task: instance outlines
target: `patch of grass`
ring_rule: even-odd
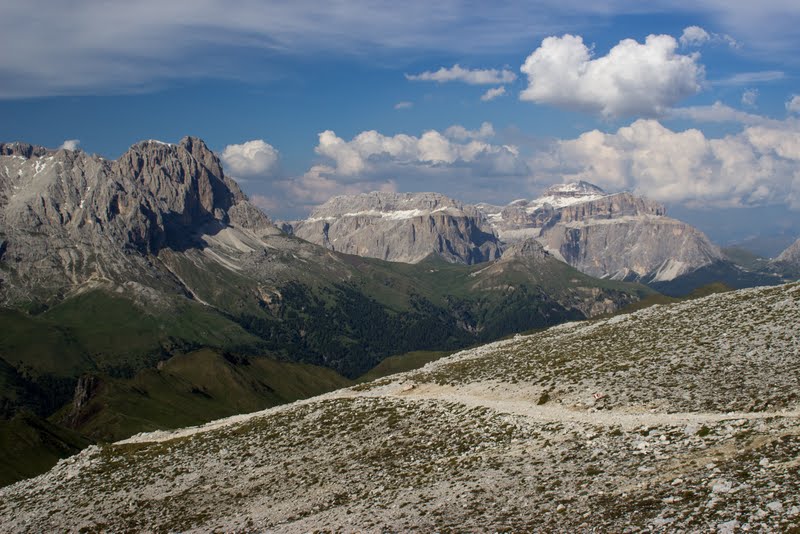
[[[239,325],[210,308],[191,301],[177,301],[174,309],[159,309],[144,310],[125,297],[99,290],[85,293],[65,301],[42,314],[41,318],[49,324],[68,331],[70,336],[92,359],[100,369],[128,373],[154,365],[161,354],[188,348],[213,347],[224,349],[246,346],[255,347],[262,341],[248,333]]]
[[[60,459],[76,453],[93,442],[92,440],[78,433],[42,419],[28,412],[21,412],[9,420],[0,420],[0,486],[37,475],[48,470]]]
[[[414,370],[422,367],[428,363],[453,354],[453,351],[413,351],[404,354],[388,357],[369,371],[356,380],[360,383],[370,381],[397,373]]]
[[[158,369],[146,369],[129,380],[106,379],[99,392],[85,408],[78,427],[84,433],[100,439],[112,441],[124,438],[138,432],[194,425],[234,414],[251,412],[349,386],[351,382],[329,369],[306,364],[280,362],[264,357],[234,358],[210,349],[197,351],[172,357]],[[64,417],[64,410],[55,417]]]

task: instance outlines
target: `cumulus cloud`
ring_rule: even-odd
[[[653,116],[660,115],[679,101],[700,91],[704,78],[704,67],[698,63],[698,56],[676,54],[678,42],[669,35],[649,35],[643,44],[631,39],[620,41],[606,56],[595,58],[581,37],[567,34],[561,37],[548,37],[525,61],[520,70],[528,76],[528,87],[519,95],[522,100],[596,113],[605,117],[614,117],[634,115]]]
[[[257,139],[240,144],[227,145],[221,155],[227,173],[237,177],[250,177],[269,174],[276,168],[279,157],[279,151],[263,140]]]
[[[698,26],[689,26],[684,29],[679,40],[681,45],[686,46],[699,46],[711,40],[711,35],[704,29]]]
[[[484,123],[479,131],[471,131],[459,126],[452,127],[443,134],[435,130],[426,131],[419,137],[403,134],[386,136],[374,130],[362,132],[348,142],[341,138],[329,130],[319,133],[319,144],[314,150],[320,155],[333,161],[336,174],[340,176],[355,176],[366,175],[395,166],[410,167],[449,167],[468,168],[482,175],[504,175],[520,173],[525,167],[515,146],[489,144],[479,139],[493,135],[494,131],[490,123]],[[452,139],[459,139],[467,142],[459,143]]]
[[[516,79],[516,74],[509,70],[505,69],[500,70],[496,69],[467,69],[463,68],[458,64],[450,68],[443,67],[436,71],[426,71],[419,74],[405,74],[406,79],[413,81],[433,81],[441,83],[457,81],[473,85],[484,85],[509,83]]]
[[[800,95],[793,95],[785,104],[786,108],[789,112],[796,113],[800,113]]]
[[[68,139],[63,142],[59,149],[64,149],[72,151],[78,150],[80,144],[80,140],[76,139]]]
[[[301,176],[280,182],[276,185],[284,194],[288,203],[292,207],[307,211],[312,207],[322,203],[336,195],[355,194],[372,191],[380,191],[393,192],[397,191],[397,185],[393,179],[362,180],[355,182],[344,182],[337,178],[335,168],[325,165],[315,165]]]
[[[460,125],[455,125],[448,127],[445,131],[445,135],[450,138],[456,140],[479,139],[487,139],[495,136],[495,131],[492,124],[488,122],[483,122],[478,130],[470,130]]]
[[[492,88],[488,89],[481,97],[481,101],[490,101],[495,99],[506,94],[505,86],[500,86],[502,87]]]
[[[302,175],[288,178],[272,178],[270,196],[258,197],[259,206],[278,217],[296,217],[335,195],[360,193],[370,191],[425,190],[444,191],[459,198],[482,189],[491,189],[501,182],[508,181],[518,182],[529,174],[529,168],[515,146],[492,144],[485,140],[496,135],[492,123],[484,122],[474,131],[457,124],[441,132],[434,130],[427,131],[418,136],[405,134],[385,135],[375,131],[364,131],[349,140],[342,139],[331,130],[321,131],[315,151],[322,159]]]
[[[655,120],[641,119],[615,133],[605,133],[595,130],[583,134],[577,138],[558,142],[552,151],[539,157],[536,164],[541,172],[550,172],[567,179],[583,179],[613,190],[633,190],[661,201],[687,201],[699,204],[722,206],[749,206],[785,203],[800,209],[800,133],[795,124],[786,122],[779,126],[748,126],[740,133],[718,138],[708,138],[699,130],[672,131]]]
[[[747,125],[767,125],[776,127],[780,127],[783,123],[779,121],[755,114],[742,111],[731,107],[718,101],[713,104],[706,106],[693,106],[677,108],[670,110],[667,116],[673,118],[689,119],[697,122],[710,123],[721,123],[730,122],[739,123]]]
[[[756,107],[756,103],[759,93],[758,89],[748,89],[743,92],[741,99],[742,104],[748,107]]]
[[[726,34],[710,33],[698,26],[689,26],[684,29],[679,40],[681,45],[685,47],[699,47],[708,42],[723,43],[733,48],[738,48],[739,44],[734,38]]]
[[[394,109],[397,110],[409,109],[413,107],[413,103],[409,101],[402,101],[400,102],[399,102],[394,105]]]

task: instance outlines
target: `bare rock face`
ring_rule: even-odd
[[[778,256],[775,260],[777,262],[782,262],[796,266],[800,268],[800,239],[798,239]]]
[[[640,216],[603,220],[589,219],[557,224],[543,231],[539,239],[548,249],[558,253],[565,261],[579,270],[592,276],[624,280],[668,281],[709,264],[720,258],[719,251],[701,232],[687,224],[667,217]]]
[[[539,242],[534,239],[527,239],[527,240],[516,243],[506,248],[503,254],[502,260],[507,261],[516,258],[521,258],[537,260],[542,260],[550,256],[550,255]]]
[[[493,260],[500,256],[501,250],[497,237],[479,210],[436,193],[395,193],[373,192],[366,194],[335,197],[316,209],[307,220],[295,223],[292,227],[294,235],[336,251],[391,261],[415,263],[435,254],[449,262],[470,264]]]
[[[81,151],[55,150],[20,143],[0,144],[0,261],[13,265],[0,271],[0,301],[20,301],[34,298],[30,292],[38,288],[44,293],[54,294],[93,279],[104,280],[148,279],[154,288],[170,284],[169,277],[152,267],[150,256],[167,246],[179,249],[191,243],[199,233],[230,224],[238,225],[256,232],[270,231],[271,223],[267,217],[248,202],[236,183],[225,177],[218,159],[200,139],[188,137],[175,144],[147,141],[135,144],[116,161],[108,161]]]
[[[689,225],[666,216],[666,210],[661,204],[629,193],[607,194],[599,188],[585,182],[554,186],[547,190],[542,197],[530,201],[518,200],[505,207],[482,206],[490,222],[504,242],[512,243],[531,238],[538,239],[550,253],[590,276],[651,282],[668,281],[721,259],[721,252],[700,231]]]

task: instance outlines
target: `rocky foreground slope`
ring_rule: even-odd
[[[791,531],[800,525],[800,342],[796,326],[800,321],[800,283],[775,287],[741,290],[669,306],[659,306],[599,321],[567,324],[462,352],[421,369],[295,404],[174,432],[144,434],[116,444],[94,447],[60,463],[47,474],[0,490],[0,529],[11,532],[72,529],[209,531],[216,530],[303,532],[315,530],[354,531],[462,530],[467,531]]]
[[[466,205],[437,193],[404,193],[373,192],[364,194],[334,197],[314,210],[308,218],[293,224],[290,230],[297,236],[335,251],[398,262],[417,263],[433,255],[454,263],[471,264],[494,260],[500,257],[501,251],[499,241],[480,211],[473,206]]]

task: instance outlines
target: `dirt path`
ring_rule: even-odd
[[[699,424],[729,420],[745,419],[750,420],[774,418],[800,418],[800,410],[768,412],[698,412],[670,413],[621,409],[603,410],[591,410],[574,408],[556,403],[540,405],[532,398],[520,398],[507,395],[501,396],[496,391],[478,387],[460,388],[430,384],[423,384],[410,389],[399,388],[375,396],[416,400],[433,400],[458,403],[471,407],[486,407],[501,413],[520,415],[540,422],[575,422],[606,426],[619,426],[626,429],[631,429],[644,426]]]
[[[364,398],[382,398],[412,400],[429,400],[458,403],[470,407],[485,407],[501,413],[520,415],[538,422],[574,422],[604,426],[618,426],[624,429],[632,429],[643,426],[703,424],[727,420],[745,419],[750,420],[774,418],[800,418],[800,410],[769,412],[697,412],[671,413],[618,409],[593,411],[566,406],[555,402],[539,406],[534,398],[525,396],[521,391],[511,391],[497,384],[492,388],[484,384],[473,384],[467,387],[457,388],[432,384],[417,385],[410,390],[407,384],[394,382],[388,385],[365,392],[343,389],[311,398],[253,413],[236,415],[197,426],[170,431],[159,431],[139,434],[118,442],[118,444],[161,442],[210,431],[245,422],[252,418],[293,409],[297,406],[326,400]]]

